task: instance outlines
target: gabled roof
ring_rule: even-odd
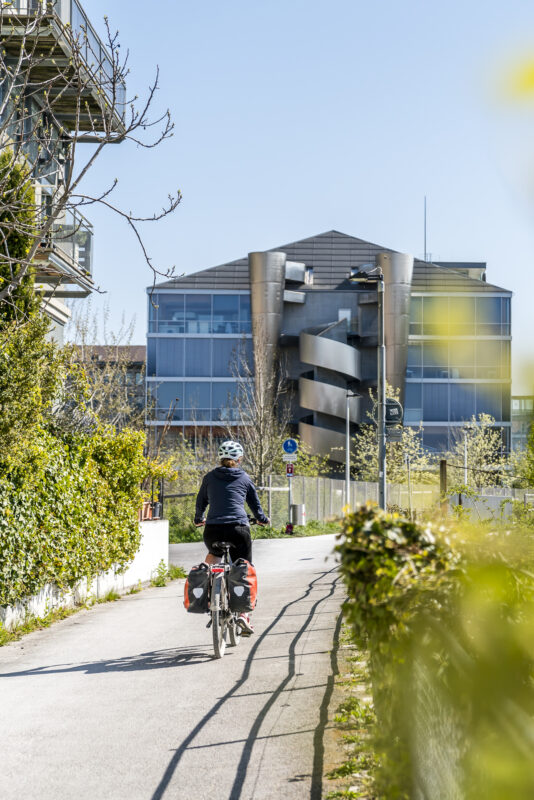
[[[321,289],[341,289],[353,286],[348,280],[350,268],[374,261],[377,252],[396,252],[391,249],[333,230],[318,235],[269,249],[273,251],[281,251],[287,254],[288,260],[301,262],[313,268],[313,285],[306,285],[306,290]],[[248,256],[236,260],[158,284],[156,288],[230,290],[249,289]],[[415,259],[412,289],[416,291],[484,292],[509,291],[482,281],[471,278],[453,270]]]

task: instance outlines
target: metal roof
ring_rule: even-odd
[[[374,261],[376,253],[397,251],[333,230],[309,238],[272,248],[271,251],[281,251],[287,254],[288,260],[302,262],[313,269],[313,284],[305,286],[306,290],[321,289],[346,289],[354,287],[348,280],[351,267]],[[242,290],[249,289],[248,256],[233,261],[157,284],[157,289],[171,288],[176,289]],[[412,283],[412,291],[474,292],[507,292],[507,290],[461,274],[445,267],[415,259]]]

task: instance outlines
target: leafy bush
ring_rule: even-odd
[[[468,525],[460,530],[454,521],[438,529],[420,528],[408,521],[365,506],[344,519],[344,538],[338,549],[349,597],[345,609],[355,637],[368,648],[377,725],[376,747],[380,764],[377,774],[376,794],[385,800],[418,796],[441,798],[451,796],[497,800],[504,797],[526,798],[534,796],[534,649],[531,642],[534,625],[534,588],[532,532],[527,529],[499,530]]]

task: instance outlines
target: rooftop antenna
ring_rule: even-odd
[[[427,198],[425,194],[424,199],[424,261],[427,262]]]

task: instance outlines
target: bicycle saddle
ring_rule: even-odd
[[[217,552],[218,555],[223,555],[225,550],[233,547],[234,545],[232,543],[221,541],[217,541],[212,544],[212,550]]]

